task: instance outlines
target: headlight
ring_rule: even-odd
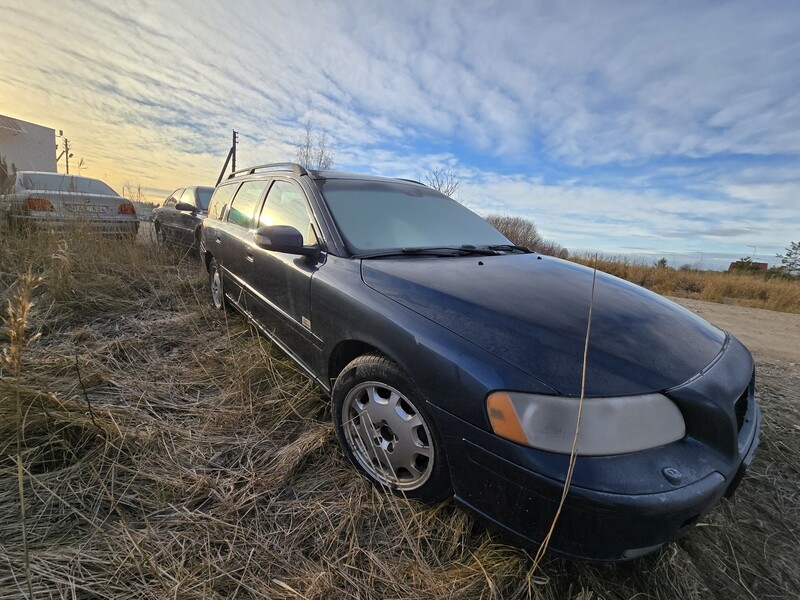
[[[578,455],[610,455],[634,452],[677,441],[685,436],[685,423],[678,407],[664,395],[655,393],[635,396],[584,398],[577,448]],[[501,391],[489,394],[487,398],[487,412],[494,433],[506,439],[538,449],[560,453],[571,452],[578,414],[579,399],[574,397],[550,396]]]

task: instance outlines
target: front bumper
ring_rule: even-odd
[[[754,400],[749,406],[740,442],[741,455],[728,463],[729,468],[720,467],[720,462],[706,474],[683,485],[664,482],[663,465],[674,464],[673,458],[684,452],[703,463],[702,447],[689,440],[654,449],[663,456],[655,460],[651,453],[641,453],[641,458],[629,455],[620,460],[610,456],[603,462],[579,458],[582,481],[571,486],[549,545],[550,553],[568,557],[602,561],[619,561],[633,559],[653,551],[685,534],[725,496],[733,493],[756,450],[760,426],[760,413]],[[445,441],[456,500],[525,544],[537,546],[549,530],[563,490],[563,482],[527,468],[514,458],[540,452],[521,447],[468,424],[448,413],[435,408],[439,429],[446,432]],[[592,469],[614,470],[614,463],[626,472],[620,478],[660,478],[660,483],[651,490],[632,493],[616,493],[607,489],[593,489],[583,484],[592,480]],[[608,473],[598,473],[596,479],[608,478]],[[681,450],[681,443],[690,446]]]

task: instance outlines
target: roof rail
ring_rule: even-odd
[[[306,175],[308,174],[306,169],[301,165],[294,163],[287,162],[285,163],[274,163],[259,165],[237,170],[230,174],[227,179],[230,179],[242,173],[253,174],[258,170],[263,169],[284,169],[288,168],[292,170],[293,173],[299,176]]]
[[[397,178],[401,181],[404,181],[421,185],[425,185],[418,181],[413,179],[405,178]]]

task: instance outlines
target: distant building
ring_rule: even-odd
[[[731,262],[727,272],[738,271],[752,271],[767,272],[769,267],[768,263],[762,262],[739,261]]]
[[[6,116],[0,114],[0,156],[4,157],[7,165],[10,169],[12,164],[19,170],[31,170],[49,172],[57,172],[55,133],[54,129]]]

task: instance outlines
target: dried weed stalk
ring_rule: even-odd
[[[8,347],[4,348],[0,356],[15,378],[19,377],[22,367],[23,356],[27,348],[39,337],[39,333],[26,335],[30,316],[34,306],[33,293],[43,279],[28,272],[19,279],[16,290],[8,301],[7,314],[3,321],[8,330],[10,342]],[[22,458],[22,438],[24,429],[21,397],[18,390],[16,396],[16,455],[19,510],[28,597],[33,599],[32,579],[30,566],[29,549],[27,541],[24,483],[24,472]]]

